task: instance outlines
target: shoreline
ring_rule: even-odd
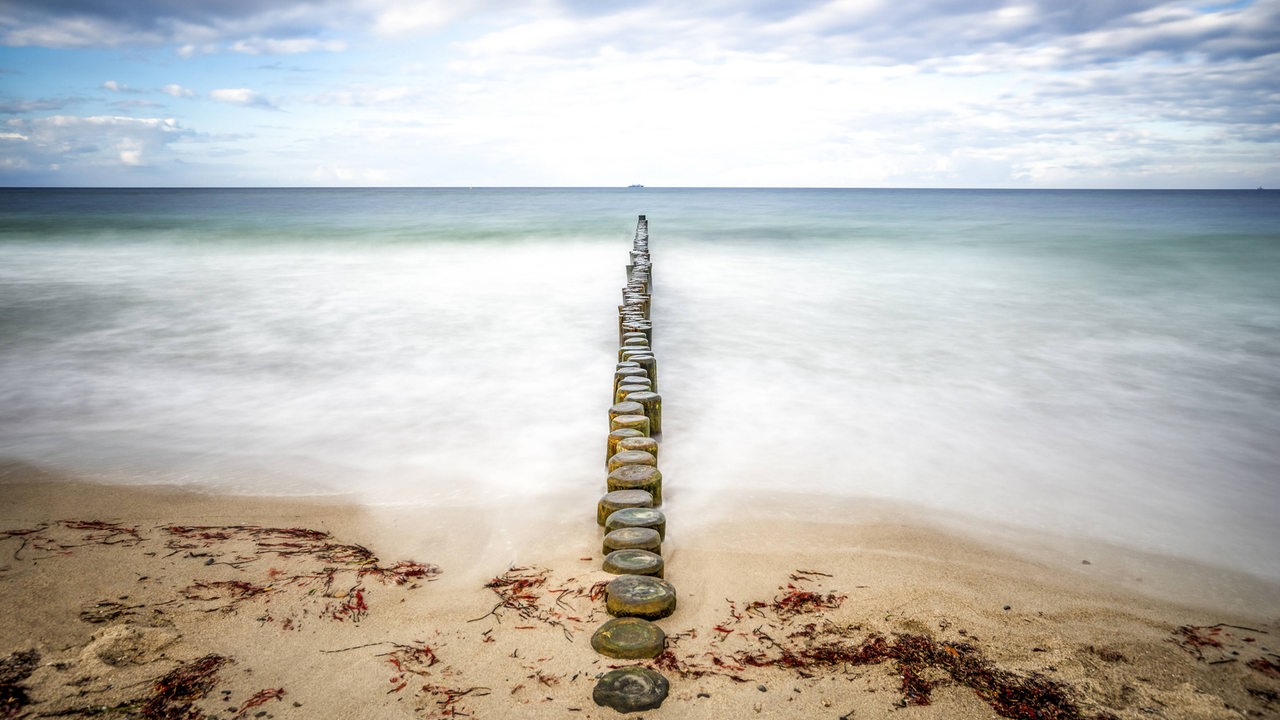
[[[356,717],[448,717],[449,712],[499,716],[617,718],[618,714],[591,703],[591,684],[612,662],[590,651],[589,634],[607,618],[590,589],[611,576],[599,570],[598,531],[590,515],[565,517],[564,510],[585,505],[552,499],[543,507],[416,509],[362,507],[334,498],[219,497],[175,488],[94,485],[0,474],[0,608],[0,657],[34,648],[42,659],[21,685],[41,713],[91,701],[100,707],[129,701],[162,675],[212,653],[228,659],[211,694],[194,705],[212,717],[237,717],[243,705],[265,696],[242,717],[265,710],[278,717]],[[903,680],[894,663],[798,669],[744,665],[740,659],[769,655],[758,628],[844,630],[859,638],[927,637],[943,648],[970,648],[1005,673],[1045,677],[1066,687],[1084,717],[1240,718],[1280,712],[1280,655],[1276,585],[1170,561],[1164,568],[1148,562],[1141,582],[1134,580],[1135,556],[1055,547],[1051,537],[1014,549],[903,516],[886,504],[820,508],[810,499],[749,499],[671,537],[665,556],[681,588],[677,613],[659,624],[668,632],[671,696],[654,717],[878,717],[897,709]],[[386,572],[412,560],[440,572],[394,582],[344,569],[322,593],[314,555],[279,555],[260,533],[288,528],[318,530],[339,546],[367,548]],[[909,707],[911,717],[994,718],[994,709],[939,667],[929,667],[930,705]],[[487,581],[523,577],[531,591],[522,610],[513,609]],[[796,591],[834,600],[788,617],[770,610]],[[172,528],[223,528],[227,538],[192,540]],[[1157,596],[1180,586],[1204,585],[1184,603]],[[537,533],[501,528],[503,518],[528,518]],[[124,535],[66,521],[110,523],[137,530]],[[51,524],[31,537],[11,533]]]
[[[1225,611],[1270,619],[1280,616],[1280,581],[1230,567],[1097,539],[1006,524],[995,524],[982,517],[889,499],[791,492],[747,491],[733,494],[732,505],[725,504],[723,493],[703,495],[678,486],[667,493],[667,508],[688,518],[672,549],[697,544],[707,550],[725,542],[721,528],[744,522],[781,528],[802,525],[808,532],[766,538],[775,551],[811,549],[817,527],[852,531],[845,544],[856,550],[861,536],[881,544],[926,537],[939,547],[958,542],[999,562],[1008,558],[1079,577],[1083,582],[1104,584],[1158,601],[1208,611]],[[19,462],[0,462],[0,492],[44,493],[43,485],[73,486],[76,491],[56,491],[38,501],[18,499],[29,508],[52,502],[45,516],[50,520],[72,516],[79,498],[91,497],[91,504],[110,503],[121,493],[136,494],[126,505],[134,511],[155,506],[154,516],[160,519],[174,501],[182,508],[212,508],[211,520],[235,519],[236,512],[221,510],[227,504],[250,504],[273,516],[280,513],[323,518],[344,530],[360,528],[389,553],[415,554],[437,547],[474,564],[519,564],[521,554],[555,555],[564,544],[578,544],[582,553],[590,553],[596,539],[587,513],[565,514],[561,509],[593,505],[599,491],[593,487],[544,495],[533,502],[526,496],[436,504],[409,502],[393,504],[368,503],[359,493],[277,495],[230,494],[194,486],[157,483],[140,484],[79,478],[71,474]],[[450,525],[433,532],[421,522],[424,514],[447,517]],[[462,527],[483,537],[454,538],[450,527]]]

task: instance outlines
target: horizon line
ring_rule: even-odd
[[[656,190],[839,190],[876,191],[973,191],[1088,192],[1092,191],[1125,192],[1218,191],[1229,192],[1244,191],[1274,191],[1261,185],[1256,187],[1161,187],[1141,188],[1119,187],[1017,187],[983,186],[778,186],[690,185],[686,186],[606,185],[374,185],[100,185],[0,185],[0,191],[7,190],[461,190],[465,191],[484,190],[626,190],[633,191]]]

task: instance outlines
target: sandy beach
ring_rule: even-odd
[[[499,540],[485,521],[501,508],[435,511],[359,507],[339,499],[282,499],[204,495],[176,489],[86,484],[11,465],[0,483],[0,637],[6,717],[415,718],[610,718],[620,714],[592,703],[596,676],[622,662],[592,652],[590,634],[605,620],[598,530],[588,505],[579,516],[556,507],[539,535]],[[1280,715],[1280,639],[1275,586],[1248,578],[1144,562],[1147,576],[1135,576],[1136,560],[1096,547],[1089,558],[1051,542],[1016,551],[872,511],[750,500],[717,520],[672,533],[665,547],[668,577],[680,592],[677,612],[661,623],[668,636],[667,652],[653,662],[672,682],[664,706],[632,717],[707,718],[995,718],[999,717],[1248,718]]]

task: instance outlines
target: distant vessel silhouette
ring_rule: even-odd
[[[629,188],[642,188],[645,186],[641,184],[632,184],[627,186]]]

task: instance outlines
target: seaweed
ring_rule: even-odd
[[[512,567],[505,573],[492,579],[484,586],[498,595],[499,601],[486,613],[467,622],[476,622],[493,616],[500,624],[503,610],[514,611],[519,618],[559,628],[568,640],[573,641],[574,634],[566,623],[586,623],[593,619],[596,608],[588,608],[585,613],[569,604],[568,600],[584,600],[593,604],[603,598],[606,582],[599,582],[587,587],[569,585],[575,578],[566,579],[564,587],[545,589],[550,574],[548,570],[529,567]],[[537,626],[523,625],[514,629],[532,629]],[[547,598],[552,601],[544,607],[544,602]]]
[[[1194,655],[1198,661],[1213,665],[1242,662],[1251,669],[1272,677],[1280,677],[1280,668],[1266,656],[1280,658],[1259,645],[1257,635],[1268,635],[1267,631],[1257,628],[1221,623],[1211,625],[1184,625],[1175,629],[1173,641],[1184,650]]]
[[[538,570],[528,567],[512,567],[505,573],[490,580],[483,586],[491,590],[500,597],[498,603],[486,614],[467,622],[475,622],[491,616],[501,622],[500,608],[514,611],[521,617],[527,619],[538,619],[540,612],[540,596],[535,591],[543,586],[546,582],[549,570]]]
[[[428,684],[423,687],[423,693],[437,705],[440,718],[470,717],[470,714],[460,703],[463,698],[473,695],[479,697],[491,694],[491,688],[475,686],[466,689],[452,688],[446,686]]]
[[[140,709],[144,720],[202,720],[202,714],[195,709],[194,703],[206,697],[216,684],[218,670],[233,661],[221,655],[211,654],[177,667],[155,682],[151,696],[144,701]]]
[[[28,563],[71,553],[76,548],[91,546],[142,546],[132,552],[154,557],[158,548],[185,561],[199,560],[202,567],[220,566],[212,576],[196,574],[168,598],[142,604],[126,595],[84,604],[78,614],[82,621],[95,624],[128,621],[145,614],[161,615],[160,606],[175,604],[209,612],[233,613],[252,605],[264,606],[259,622],[274,622],[271,609],[289,611],[278,627],[294,629],[304,616],[359,623],[370,613],[370,586],[383,585],[416,588],[441,574],[439,567],[415,561],[382,562],[370,549],[358,544],[337,542],[329,533],[305,528],[281,528],[252,525],[203,526],[163,525],[146,534],[136,526],[104,521],[75,519],[50,522],[13,530],[0,530],[0,542],[12,540],[14,558]],[[218,671],[233,660],[219,655],[207,655],[145,682],[134,694],[104,703],[84,704],[44,713],[49,717],[113,716],[158,720],[200,720],[206,717],[195,705],[207,696],[218,681]],[[33,652],[0,659],[0,720],[24,716],[31,701],[23,684],[39,660]],[[239,708],[228,708],[228,715],[240,719],[255,716],[254,709],[285,696],[285,688],[266,688],[249,697]],[[488,690],[443,688],[428,693],[449,716],[462,715],[458,699]],[[439,661],[428,646],[398,646],[426,668]],[[77,694],[58,701],[85,703],[85,696],[102,692],[77,686]],[[288,602],[272,604],[274,597],[286,595]],[[294,604],[294,600],[315,605],[312,609]]]
[[[192,600],[221,603],[209,610],[234,611],[245,601],[276,593],[286,586],[306,587],[318,584],[321,596],[340,600],[324,607],[321,615],[335,621],[359,622],[371,611],[363,584],[364,578],[373,578],[382,583],[418,589],[418,581],[432,581],[442,572],[436,565],[406,560],[384,565],[374,553],[362,545],[335,542],[330,533],[304,528],[281,528],[252,525],[213,526],[191,526],[169,525],[161,529],[170,536],[164,545],[174,553],[186,552],[188,557],[206,557],[206,565],[221,564],[240,569],[264,556],[310,559],[320,563],[320,567],[307,572],[288,573],[273,567],[266,570],[270,585],[257,585],[239,580],[196,583],[181,590],[183,597]],[[218,545],[235,541],[252,543],[250,554],[236,556],[232,561],[220,561],[221,555],[215,549]],[[333,587],[344,574],[354,579],[346,590],[335,592]],[[286,618],[280,627],[287,630],[295,627],[293,620]]]
[[[415,561],[399,561],[389,567],[383,567],[376,564],[363,568],[359,572],[360,576],[371,575],[384,583],[392,583],[396,585],[404,585],[413,580],[431,580],[441,572],[439,568],[435,566]]]
[[[362,589],[357,588],[350,591],[336,609],[327,610],[328,617],[339,622],[349,619],[354,623],[358,623],[368,615],[369,607],[364,598],[364,593]]]
[[[391,687],[387,694],[402,692],[410,682],[409,675],[415,675],[425,679],[419,692],[433,708],[439,718],[469,717],[470,713],[461,704],[462,699],[469,696],[482,696],[490,694],[491,690],[486,687],[454,688],[431,682],[431,668],[440,662],[435,650],[423,642],[418,641],[413,644],[394,644],[394,649],[382,654],[395,671],[390,680]]]
[[[1280,679],[1280,664],[1262,656],[1249,661],[1245,664],[1252,669],[1274,679]]]
[[[244,601],[275,592],[271,587],[259,586],[243,581],[212,581],[208,582],[198,581],[178,591],[185,599],[203,601],[221,601],[225,604],[205,610],[210,611],[233,612]]]
[[[79,612],[79,619],[87,623],[100,624],[112,621],[122,617],[134,615],[133,611],[139,607],[135,605],[131,606],[117,601],[103,600],[86,606]]]
[[[419,583],[433,581],[442,571],[435,565],[409,560],[385,564],[369,549],[358,544],[336,542],[329,532],[297,527],[280,528],[255,525],[208,526],[171,524],[158,527],[170,556],[181,554],[186,558],[203,560],[205,566],[221,565],[240,571],[266,557],[295,558],[319,563],[292,573],[269,567],[264,585],[242,578],[198,579],[178,592],[182,599],[214,604],[207,611],[236,612],[245,602],[265,598],[288,587],[319,588],[319,596],[342,599],[338,606],[328,605],[321,614],[331,619],[360,621],[370,610],[363,584],[368,577],[383,584],[419,588]],[[75,549],[91,546],[135,546],[149,541],[136,526],[101,520],[66,519],[0,532],[0,540],[18,540],[12,556],[21,561],[25,552],[45,553],[28,559],[72,554]],[[112,600],[104,600],[83,608],[81,620],[99,624],[135,614],[144,605],[128,605]],[[352,578],[348,589],[335,593],[332,588],[343,578]],[[280,626],[287,629],[297,626],[288,618]],[[247,551],[242,545],[225,548],[227,543],[248,543]]]
[[[134,546],[144,541],[138,528],[113,522],[90,520],[61,520],[41,523],[34,527],[0,532],[0,540],[16,538],[22,538],[13,554],[14,560],[20,560],[22,551],[28,548],[54,555],[70,555],[74,549],[96,545],[115,545]],[[51,532],[59,529],[81,531],[87,531],[74,542],[69,543],[54,538]]]
[[[22,684],[34,671],[39,666],[40,656],[38,651],[31,649],[13,653],[0,660],[0,719],[16,718],[30,702],[26,689]]]
[[[117,523],[101,521],[69,520],[64,520],[57,523],[68,529],[91,531],[83,537],[82,543],[89,544],[115,545],[117,544],[134,545],[143,541],[137,527],[130,527]]]
[[[439,663],[439,659],[432,648],[422,642],[418,642],[417,646],[397,643],[394,644],[395,650],[380,654],[388,658],[388,663],[392,665],[396,672],[389,680],[394,687],[388,690],[388,694],[402,691],[409,683],[407,676],[411,674],[427,677],[429,668]]]
[[[804,678],[865,666],[893,663],[898,681],[899,706],[928,705],[939,682],[968,687],[1002,717],[1020,720],[1080,720],[1084,717],[1069,687],[1036,673],[1020,674],[996,668],[972,644],[937,640],[925,635],[864,633],[860,625],[839,625],[817,614],[839,608],[847,596],[837,593],[819,593],[788,583],[773,600],[749,602],[741,612],[737,603],[729,601],[729,618],[714,626],[710,651],[684,656],[677,650],[685,637],[696,637],[695,631],[669,636],[666,650],[648,663],[654,668],[687,678],[718,675],[744,684],[754,669],[784,669]],[[830,577],[816,571],[797,571],[789,576],[793,582],[813,582],[815,576]],[[737,650],[729,651],[722,646],[729,641]]]
[[[1176,632],[1181,638],[1178,643],[1183,647],[1195,653],[1199,657],[1203,657],[1202,648],[1219,648],[1223,647],[1220,637],[1222,626],[1197,626],[1185,625],[1178,628]]]
[[[776,646],[774,651],[738,657],[743,664],[759,667],[779,666],[794,670],[803,676],[811,677],[816,669],[840,666],[860,666],[895,661],[900,682],[901,705],[929,705],[934,684],[923,676],[927,669],[943,670],[954,682],[970,688],[1002,717],[1032,720],[1074,720],[1082,717],[1067,688],[1059,683],[1035,674],[1025,676],[994,668],[975,647],[962,643],[941,642],[926,636],[899,634],[892,641],[876,633],[856,642],[849,642],[842,633],[837,632],[812,644],[787,646],[768,639]]]
[[[232,720],[242,720],[248,716],[249,710],[260,706],[272,700],[282,701],[287,692],[282,688],[268,688],[259,691],[243,703],[239,708]]]
[[[747,605],[747,612],[758,612],[767,608],[783,619],[801,614],[838,609],[847,596],[830,592],[824,596],[814,592],[801,589],[790,583],[783,588],[787,591],[770,602],[756,601]],[[790,576],[795,580],[800,580],[800,573]]]
[[[208,697],[219,681],[218,673],[224,667],[235,662],[230,658],[216,654],[208,654],[195,660],[181,664],[163,675],[151,681],[147,695],[127,699],[112,705],[95,704],[84,706],[76,706],[41,713],[38,717],[94,717],[101,716],[133,718],[137,720],[210,720],[211,716],[204,714],[195,704]],[[261,690],[246,701],[233,716],[231,720],[244,720],[248,715],[248,711],[273,699],[282,699],[286,693],[283,688]]]
[[[174,551],[210,548],[216,543],[234,540],[249,540],[255,545],[254,555],[274,555],[278,557],[308,556],[340,567],[329,567],[309,577],[319,577],[331,582],[335,572],[354,568],[359,579],[369,575],[385,583],[403,585],[415,580],[430,581],[442,572],[437,566],[414,561],[400,561],[388,566],[381,565],[378,557],[363,545],[333,542],[330,533],[303,528],[278,528],[250,525],[220,526],[184,526],[170,525],[162,529],[173,537],[165,545]]]

